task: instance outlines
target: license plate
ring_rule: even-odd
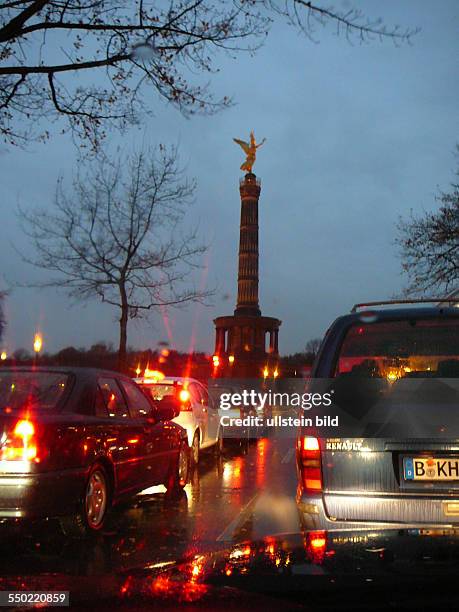
[[[459,458],[431,457],[404,457],[403,462],[404,480],[415,481],[459,481]]]

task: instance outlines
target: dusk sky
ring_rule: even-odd
[[[359,6],[371,17],[381,16],[387,25],[422,28],[409,45],[394,46],[390,40],[350,45],[345,38],[336,38],[334,27],[316,31],[317,45],[282,22],[275,23],[265,44],[253,58],[244,53],[235,60],[221,54],[216,63],[221,71],[212,77],[213,92],[234,96],[236,105],[211,117],[185,118],[150,92],[154,116],[126,135],[111,134],[110,147],[128,149],[137,142],[177,144],[188,175],[197,179],[196,200],[187,217],[188,225],[199,223],[201,237],[212,245],[203,260],[204,267],[195,280],[218,288],[210,306],[196,304],[169,312],[170,337],[159,311],[146,320],[130,323],[128,345],[140,348],[156,348],[158,341],[169,340],[174,348],[214,351],[213,318],[232,313],[235,305],[240,201],[238,188],[244,154],[231,138],[248,139],[250,129],[268,140],[260,151],[253,171],[262,181],[260,201],[260,305],[263,314],[283,320],[278,343],[282,355],[303,350],[307,339],[321,336],[335,317],[348,311],[355,302],[388,298],[400,292],[404,283],[394,242],[398,216],[434,208],[437,188],[449,189],[456,163],[453,153],[458,137],[459,109],[459,3],[455,0],[394,0],[336,3],[336,7]],[[69,182],[75,169],[76,151],[69,137],[55,133],[49,144],[33,144],[26,150],[0,145],[0,179],[2,187],[2,219],[0,237],[3,287],[47,276],[22,262],[14,247],[28,253],[30,249],[20,229],[15,209],[51,206],[57,177],[62,174]],[[64,294],[56,291],[13,288],[5,304],[7,327],[2,344],[11,352],[20,347],[31,349],[35,329],[43,331],[46,350],[53,352],[67,346],[88,347],[99,340],[118,342],[117,310],[96,301],[71,304]]]

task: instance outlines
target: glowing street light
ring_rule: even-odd
[[[265,368],[263,370],[263,378],[266,379],[269,375],[269,371],[267,367],[265,365]]]
[[[34,351],[37,355],[39,354],[41,350],[43,345],[43,341],[42,337],[40,333],[36,333],[34,337],[34,341],[33,346]]]
[[[0,355],[0,359],[3,361],[7,359],[7,353],[6,351],[2,351]]]
[[[276,378],[278,377],[279,373],[277,368],[276,368],[273,373],[273,377]]]
[[[213,365],[215,368],[219,367],[220,363],[220,360],[218,355],[213,355],[212,360],[213,361]]]
[[[139,365],[138,363],[136,370],[135,370],[137,378],[138,377],[139,377],[141,373],[140,363]]]
[[[234,355],[229,355],[228,360],[231,365],[233,365],[235,360],[235,359]]]

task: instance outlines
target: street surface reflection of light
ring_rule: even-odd
[[[195,504],[193,503],[195,502],[193,492],[193,485],[189,482],[184,488],[185,494],[186,492],[187,506],[188,510],[192,510]]]
[[[313,531],[306,534],[305,544],[305,548],[307,555],[311,562],[318,565],[322,564],[326,555],[331,556],[335,554],[334,550],[327,551],[327,535],[325,531]]]
[[[132,586],[132,583],[133,581],[131,576],[128,576],[124,583],[121,585],[120,590],[120,594],[123,595],[127,595],[130,590]]]
[[[264,485],[267,477],[265,466],[266,462],[266,452],[268,445],[268,441],[265,437],[257,440],[257,453],[256,476],[256,482],[259,487]]]
[[[242,478],[242,469],[244,461],[242,457],[238,456],[233,459],[233,461],[228,461],[223,464],[222,475],[223,480],[226,485],[230,483],[236,488],[240,486]]]
[[[242,457],[238,456],[240,457],[235,458],[234,462],[233,475],[233,486],[237,488],[240,486],[242,477],[242,469],[243,461]]]
[[[267,445],[267,440],[264,438],[262,438],[257,441],[257,452],[259,456],[263,456]]]
[[[203,573],[204,567],[203,569],[204,557],[202,556],[197,556],[193,561],[191,565],[191,580],[194,581],[198,579]]]
[[[141,495],[149,495],[168,492],[165,486],[163,485],[156,485],[143,490],[138,494]]]
[[[174,565],[177,563],[174,561],[165,561],[163,562],[159,562],[152,564],[145,565],[146,569],[158,569]]]
[[[224,464],[223,468],[223,472],[222,474],[224,482],[229,480],[231,476],[233,471],[231,463],[228,462]]]
[[[250,555],[252,551],[250,546],[248,544],[246,547],[242,548],[237,548],[233,550],[230,554],[230,559],[238,559],[242,557],[246,557]]]

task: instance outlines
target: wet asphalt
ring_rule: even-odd
[[[194,469],[184,493],[179,500],[168,501],[162,487],[145,491],[130,502],[112,510],[102,533],[90,539],[70,538],[63,533],[58,522],[53,519],[31,523],[0,523],[0,576],[9,582],[16,579],[23,581],[25,587],[30,580],[36,585],[40,577],[51,589],[54,575],[57,584],[64,575],[75,580],[122,572],[134,568],[147,567],[179,560],[194,554],[222,549],[231,543],[300,531],[295,495],[297,480],[296,476],[293,440],[260,438],[249,443],[229,442],[219,458],[210,450],[202,452],[198,467]]]

